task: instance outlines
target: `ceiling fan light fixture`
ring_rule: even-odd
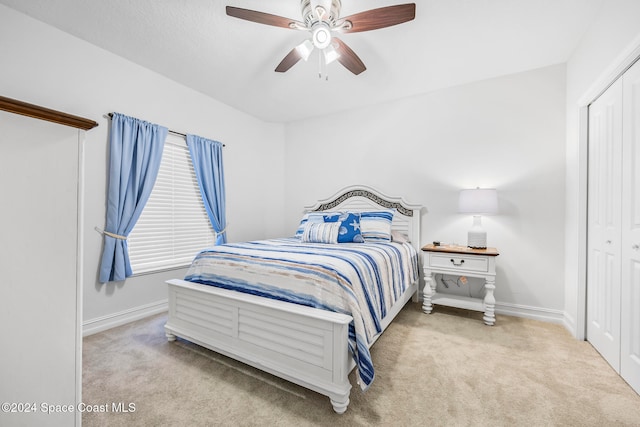
[[[312,38],[314,46],[319,49],[323,49],[330,45],[332,36],[328,27],[324,25],[319,25],[312,31]]]
[[[340,56],[339,52],[336,50],[334,46],[330,44],[328,47],[323,50],[324,58],[327,65],[333,62],[339,58]]]
[[[312,52],[314,48],[313,44],[310,40],[306,40],[300,44],[296,47],[296,49],[301,58],[305,61],[307,61]]]

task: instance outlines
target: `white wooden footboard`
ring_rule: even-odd
[[[348,351],[348,325],[352,320],[351,316],[236,292],[177,279],[166,281],[169,286],[169,314],[165,329],[167,337],[170,341],[180,337],[322,394],[328,396],[335,411],[340,414],[347,410],[351,386],[347,376],[354,365]]]

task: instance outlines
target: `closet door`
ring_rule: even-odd
[[[622,123],[622,81],[619,79],[589,107],[588,225],[587,284],[587,339],[601,354],[616,371],[620,370],[621,249],[621,235]]]
[[[640,394],[640,61],[626,72],[623,78],[623,96],[624,100],[623,111],[623,151],[622,212],[622,248],[621,331],[621,362],[620,375]]]

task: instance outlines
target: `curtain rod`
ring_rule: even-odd
[[[174,135],[178,135],[184,137],[185,139],[187,135],[184,133],[179,132],[168,129],[168,132],[174,134]],[[108,113],[109,118],[111,118],[113,117],[113,113]],[[226,145],[224,144],[221,145],[224,147],[226,147]]]

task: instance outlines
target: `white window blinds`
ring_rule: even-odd
[[[208,218],[197,183],[189,152],[184,137],[169,134],[166,140],[158,176],[149,200],[146,205],[142,214],[128,238],[130,261],[134,274],[186,266],[190,264],[196,254],[205,247],[213,246],[215,242],[215,234]]]

